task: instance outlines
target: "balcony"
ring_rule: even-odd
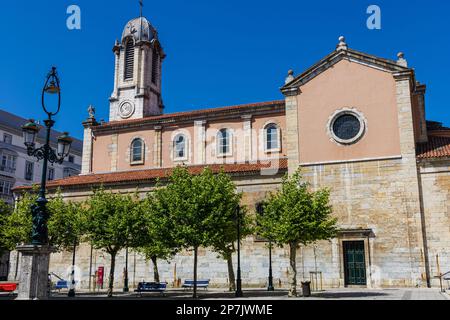
[[[0,194],[0,200],[2,200],[8,204],[12,204],[14,203],[14,199],[13,195]]]
[[[0,165],[0,171],[13,174],[16,172],[16,168],[13,167]]]

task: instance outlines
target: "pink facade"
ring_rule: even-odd
[[[92,168],[92,173],[101,173],[115,171],[139,170],[159,167],[166,168],[182,165],[253,162],[266,159],[286,157],[284,133],[285,129],[285,114],[283,109],[279,107],[277,111],[270,110],[265,115],[265,111],[257,110],[255,115],[246,113],[247,109],[243,106],[244,113],[233,116],[218,113],[210,120],[203,120],[205,133],[203,140],[198,135],[198,130],[195,126],[196,119],[188,122],[184,119],[167,124],[155,126],[143,126],[139,129],[133,130],[126,129],[103,132],[97,132],[93,141]],[[217,136],[221,129],[228,129],[231,134],[231,148],[230,153],[224,155],[218,153],[218,145]],[[136,139],[140,139],[145,143],[143,163],[133,164],[131,160],[131,144]],[[274,125],[278,128],[277,137],[277,147],[272,150],[266,150],[266,129],[268,125]],[[174,141],[180,134],[186,138],[186,153],[184,157],[178,159],[174,153]],[[202,148],[204,152],[204,157],[198,155]],[[159,142],[157,131],[160,131],[161,139]],[[156,161],[160,152],[161,162]],[[199,117],[200,121],[205,117]],[[170,118],[171,114],[165,117]]]
[[[301,163],[315,163],[394,157],[401,155],[400,148],[399,129],[395,81],[392,74],[345,60],[342,60],[301,87],[301,92],[298,96],[299,150]],[[351,145],[343,145],[335,142],[330,135],[329,122],[332,115],[346,108],[352,109],[364,118],[367,126],[364,134],[359,142]]]

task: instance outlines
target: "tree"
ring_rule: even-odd
[[[59,250],[71,250],[74,244],[75,240],[80,238],[83,232],[82,209],[79,204],[64,202],[60,192],[58,191],[56,197],[50,200],[47,204],[47,209],[49,213],[48,228],[49,244],[55,247]],[[32,192],[30,193],[23,193],[18,201],[14,210],[7,218],[3,229],[2,236],[8,250],[14,250],[17,245],[31,243],[32,221],[32,214],[31,207],[35,202],[37,198],[37,194]]]
[[[60,251],[69,251],[73,250],[74,246],[78,246],[80,244],[85,233],[85,211],[81,203],[65,202],[59,190],[55,197],[49,201],[47,207],[49,211],[50,215],[48,223],[49,233],[49,242]]]
[[[337,231],[336,226],[337,220],[331,217],[332,211],[332,207],[329,200],[330,192],[328,189],[321,189],[315,192],[311,191],[308,184],[302,181],[300,169],[290,178],[287,174],[283,179],[281,190],[276,193],[272,193],[264,205],[264,214],[258,217],[259,226],[258,228],[261,235],[266,238],[270,239],[276,244],[281,247],[287,244],[290,248],[290,258],[289,279],[290,285],[289,296],[297,296],[297,286],[296,253],[299,245],[307,245],[320,240],[329,240],[335,237]]]
[[[213,250],[218,253],[221,257],[227,261],[229,284],[229,290],[232,291],[236,290],[235,274],[233,267],[232,255],[236,250],[235,242],[238,241],[236,209],[241,202],[242,194],[237,192],[236,187],[230,176],[222,172],[214,176],[210,172],[202,177],[211,181],[214,187],[210,190],[212,199],[216,205],[214,214],[212,216],[213,221],[211,223],[216,231],[210,235],[210,240]],[[245,206],[240,211],[240,241],[245,238],[253,232],[253,219],[248,215]]]
[[[170,176],[168,185],[156,191],[156,196],[159,203],[159,210],[171,221],[173,238],[180,249],[191,249],[194,253],[194,288],[193,297],[196,298],[197,292],[197,279],[198,249],[216,246],[216,249],[228,252],[233,248],[224,248],[237,239],[233,234],[232,227],[236,228],[235,210],[240,199],[240,195],[234,194],[235,188],[224,175],[216,175],[208,168],[204,169],[199,175],[192,175],[186,168],[177,167]]]
[[[5,202],[1,200],[0,201],[0,257],[4,252],[9,251],[8,246],[3,235],[4,232],[7,225],[7,222],[12,210],[11,206],[10,206]]]
[[[164,213],[166,212],[161,207],[161,202],[158,201],[159,192],[146,194],[148,196],[139,203],[139,208],[140,214],[145,220],[143,228],[142,236],[138,239],[139,243],[133,243],[134,247],[145,256],[146,260],[151,261],[153,264],[154,282],[160,282],[160,278],[157,263],[158,259],[168,260],[176,254],[177,250],[177,244],[173,237],[172,231],[173,229],[173,224]]]
[[[6,248],[10,251],[16,250],[17,245],[31,243],[32,223],[32,216],[31,207],[35,202],[38,196],[34,193],[24,193],[16,203],[16,205],[12,213],[7,218],[2,234],[3,242]]]
[[[137,200],[137,196],[125,195],[118,193],[107,192],[102,188],[98,190],[95,190],[93,195],[88,199],[87,204],[88,210],[86,210],[86,229],[87,237],[95,249],[103,249],[111,256],[111,260],[108,293],[108,297],[112,297],[113,293],[115,265],[116,256],[119,251],[127,247],[131,247],[136,243],[140,243],[137,239],[142,233],[142,223],[143,219],[139,215],[136,204]]]

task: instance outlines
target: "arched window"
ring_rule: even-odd
[[[134,56],[135,50],[133,38],[126,41],[125,54],[125,60],[124,75],[124,79],[127,80],[132,80],[134,75]]]
[[[230,130],[226,129],[221,129],[223,130],[220,130],[217,136],[217,142],[218,152],[217,152],[219,156],[223,156],[230,155],[232,152],[232,147],[231,143],[232,139],[231,138],[232,136]]]
[[[131,145],[131,164],[143,164],[144,160],[144,146],[145,148],[144,142],[140,139],[138,138],[134,140],[133,141]]]
[[[280,149],[280,144],[279,129],[277,125],[275,124],[270,124],[265,127],[265,151],[279,151]]]
[[[185,136],[182,134],[180,134],[175,137],[173,144],[174,144],[174,149],[173,147],[174,153],[174,160],[186,160],[187,158],[187,140]]]
[[[158,72],[159,55],[157,49],[155,48],[153,48],[152,59],[152,83],[156,85],[157,84]]]

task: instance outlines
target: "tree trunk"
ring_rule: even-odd
[[[112,297],[113,295],[114,278],[115,266],[116,253],[111,253],[111,262],[109,280],[109,284],[107,294],[108,297]]]
[[[197,299],[197,271],[198,253],[198,247],[195,247],[194,250],[194,281],[193,294],[193,298],[196,299]]]
[[[236,291],[236,283],[235,276],[232,259],[232,252],[228,253],[226,258],[227,262],[229,279],[229,291]]]
[[[290,248],[290,255],[289,276],[289,282],[290,286],[289,291],[289,297],[296,297],[297,295],[297,278],[296,261],[297,243],[291,243],[289,244]]]
[[[153,269],[154,277],[154,281],[158,283],[160,282],[159,271],[158,272],[157,258],[158,257],[154,256],[152,257],[151,258],[151,259],[153,263]]]

